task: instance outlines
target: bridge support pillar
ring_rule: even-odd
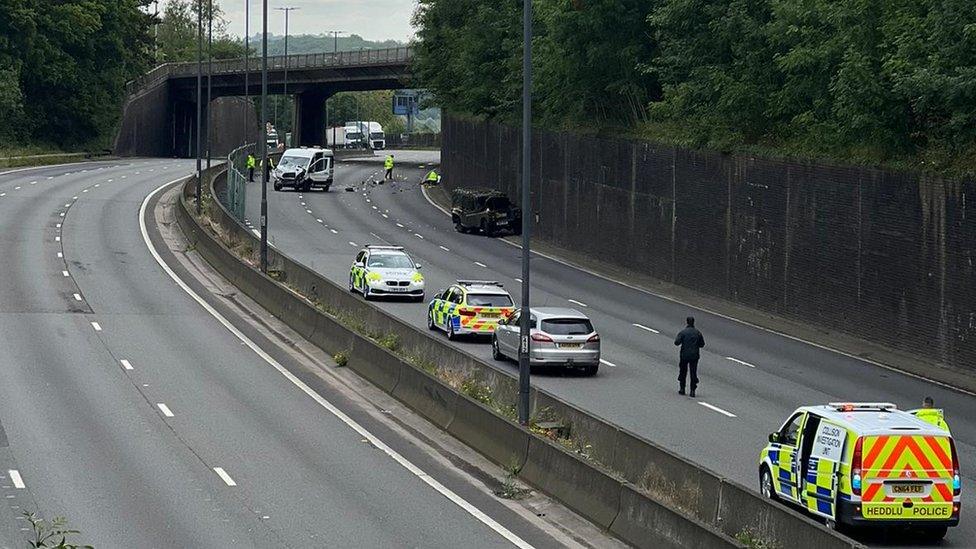
[[[307,146],[320,145],[325,146],[326,142],[324,135],[326,121],[325,116],[325,101],[333,93],[320,90],[314,90],[297,94],[295,104],[295,122],[293,136],[295,136],[293,146]]]

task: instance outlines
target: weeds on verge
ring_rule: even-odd
[[[778,545],[768,541],[760,536],[760,534],[755,530],[751,528],[747,528],[736,534],[735,539],[739,542],[753,549],[778,549]]]
[[[523,499],[530,494],[530,490],[521,485],[517,479],[521,471],[521,467],[516,460],[513,459],[506,468],[507,474],[501,483],[501,487],[493,493],[497,496],[504,499],[518,500]]]
[[[79,531],[70,528],[65,517],[56,517],[49,522],[33,512],[24,512],[23,515],[32,528],[32,538],[27,541],[29,547],[35,549],[39,548],[54,549],[94,549],[88,545],[79,545],[68,542],[68,538],[78,535]]]
[[[348,363],[349,358],[348,357],[348,351],[341,351],[336,353],[333,357],[337,367],[346,367]]]

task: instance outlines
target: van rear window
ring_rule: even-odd
[[[542,330],[547,333],[554,335],[585,335],[593,332],[593,327],[589,320],[583,319],[547,319],[542,321]]]
[[[467,296],[467,305],[471,306],[490,307],[509,307],[513,306],[512,300],[509,296],[501,294],[473,294],[469,293]]]

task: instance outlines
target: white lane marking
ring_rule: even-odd
[[[306,206],[306,203],[304,202],[300,202],[301,206]]]
[[[474,264],[479,266],[483,268],[487,268],[487,265],[484,264],[480,262],[475,261]]]
[[[37,183],[37,181],[35,180],[30,182],[30,185],[36,185]]]
[[[173,413],[165,403],[157,403],[157,406],[165,417],[174,417]]]
[[[0,193],[0,197],[6,196],[6,193]]]
[[[384,213],[385,214],[381,214],[383,218],[388,219],[389,217],[388,215]]]
[[[396,223],[397,227],[402,228],[404,228],[404,225],[400,223]]]
[[[531,545],[445,486],[398,453],[299,379],[239,330],[187,285],[163,260],[149,238],[145,220],[148,204],[156,194],[171,185],[184,179],[178,179],[162,185],[146,196],[140,208],[139,215],[140,228],[144,241],[155,260],[178,286],[199,304],[219,322],[267,363],[313,400],[340,420],[416,477],[511,543],[522,549],[533,549]]]
[[[63,206],[66,208],[70,208],[71,204],[69,203],[68,203]]]
[[[357,247],[357,244],[355,242],[351,241],[348,242],[350,246]]]
[[[338,234],[338,231],[334,229],[330,229],[330,233],[331,232],[334,234]]]
[[[697,403],[709,409],[724,415],[728,417],[733,418],[738,417],[732,413],[710,404],[706,402],[699,402]]]
[[[450,252],[450,249],[442,245],[438,247],[446,252]]]
[[[567,301],[575,304],[585,308],[589,306],[588,305],[582,302],[575,300],[571,299],[568,299]]]
[[[132,370],[134,369],[129,360],[125,359],[121,359],[120,362],[122,366],[125,370]]]
[[[93,185],[93,186],[97,188],[98,187],[101,185],[97,183]]]
[[[89,189],[86,188],[85,190],[84,188],[82,192],[85,193],[89,192]]]
[[[317,222],[321,224],[325,222],[321,219],[316,219]]]
[[[97,332],[103,331],[102,330],[102,328],[98,322],[94,322],[94,321],[90,323],[93,329]]]
[[[56,226],[56,228],[61,228],[62,223],[61,225],[61,223],[57,223]]]
[[[141,172],[137,171],[133,173],[136,175],[140,175],[140,173]]]
[[[79,199],[79,197],[77,196],[75,196],[71,199],[75,201]]]
[[[65,212],[60,212],[59,216],[62,217],[66,216],[65,215]]]
[[[600,361],[600,363],[610,367],[616,367],[616,364],[613,363],[601,358]]]
[[[8,474],[13,484],[16,489],[25,489],[26,486],[21,475],[18,470],[12,469],[8,470]]]
[[[257,237],[260,239],[261,235],[260,231],[257,229],[252,229],[252,231],[255,235]]]
[[[74,292],[73,297],[76,301],[82,301],[81,295],[77,293],[75,293]]]
[[[14,190],[20,190],[21,188],[20,186],[16,186],[15,188],[14,186]]]
[[[417,233],[414,233],[414,237],[415,236],[421,239],[423,239],[425,238],[421,235]]]
[[[121,178],[121,179],[125,179],[127,177],[126,175],[122,175]]]
[[[61,252],[57,252],[57,257],[59,258],[63,258],[63,253]]]
[[[59,242],[61,241],[61,237],[60,236],[56,236],[55,238],[55,242]]]
[[[49,176],[48,175],[47,180],[51,180],[55,177],[51,176]]]
[[[740,364],[747,366],[751,368],[756,368],[756,366],[750,363],[737,359],[733,357],[725,357],[727,360]]]
[[[69,277],[70,275],[70,273],[68,271],[64,270],[62,272],[63,277]]]
[[[656,334],[661,333],[657,330],[643,325],[642,324],[634,323],[633,326],[639,329],[640,329]]]
[[[519,283],[521,283],[524,281],[520,278],[517,277],[513,279]]]
[[[231,487],[237,486],[237,483],[233,479],[223,468],[219,467],[214,467],[213,469],[218,476],[223,480],[225,484]]]
[[[378,209],[375,205],[371,207],[373,208],[371,209],[375,210],[379,210]]]
[[[107,182],[113,182],[113,179],[108,179]]]
[[[310,209],[306,209],[306,213],[310,214],[313,212]]]

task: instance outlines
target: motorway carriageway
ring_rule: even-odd
[[[457,547],[460,539],[465,547],[561,546],[555,538],[492,495],[403,436],[331,386],[319,380],[316,395],[298,378],[302,365],[280,348],[251,349],[264,336],[232,332],[173,280],[155,259],[138,213],[156,187],[191,173],[193,162],[184,160],[135,159],[18,170],[0,174],[0,421],[0,547],[21,547],[28,534],[21,512],[40,509],[46,518],[63,515],[82,532],[77,541],[100,547]],[[302,377],[316,384],[315,374]]]
[[[964,487],[962,525],[950,530],[943,547],[976,547],[976,398],[844,355],[655,296],[544,257],[533,256],[532,284],[533,306],[573,307],[590,316],[601,335],[604,362],[597,377],[534,374],[532,383],[595,414],[646,437],[721,474],[754,488],[758,485],[758,455],[768,438],[798,406],[839,401],[890,401],[905,409],[917,408],[926,394],[934,397],[938,406],[945,408],[960,456]],[[332,192],[269,191],[269,233],[272,246],[345,287],[348,283],[350,265],[357,251],[365,244],[401,245],[422,265],[429,299],[458,278],[499,280],[519,301],[520,249],[500,239],[456,233],[447,215],[424,198],[418,182],[439,158],[438,152],[395,151],[397,181],[378,186],[368,182],[383,178],[382,157],[338,163]],[[707,339],[698,373],[702,381],[696,400],[677,395],[677,351],[672,341],[691,313]],[[426,326],[427,303],[376,301],[377,306],[420,327]],[[492,362],[487,340],[456,343],[498,369],[515,373],[517,364]],[[259,219],[260,187],[256,182],[248,187],[246,211],[249,222]]]

